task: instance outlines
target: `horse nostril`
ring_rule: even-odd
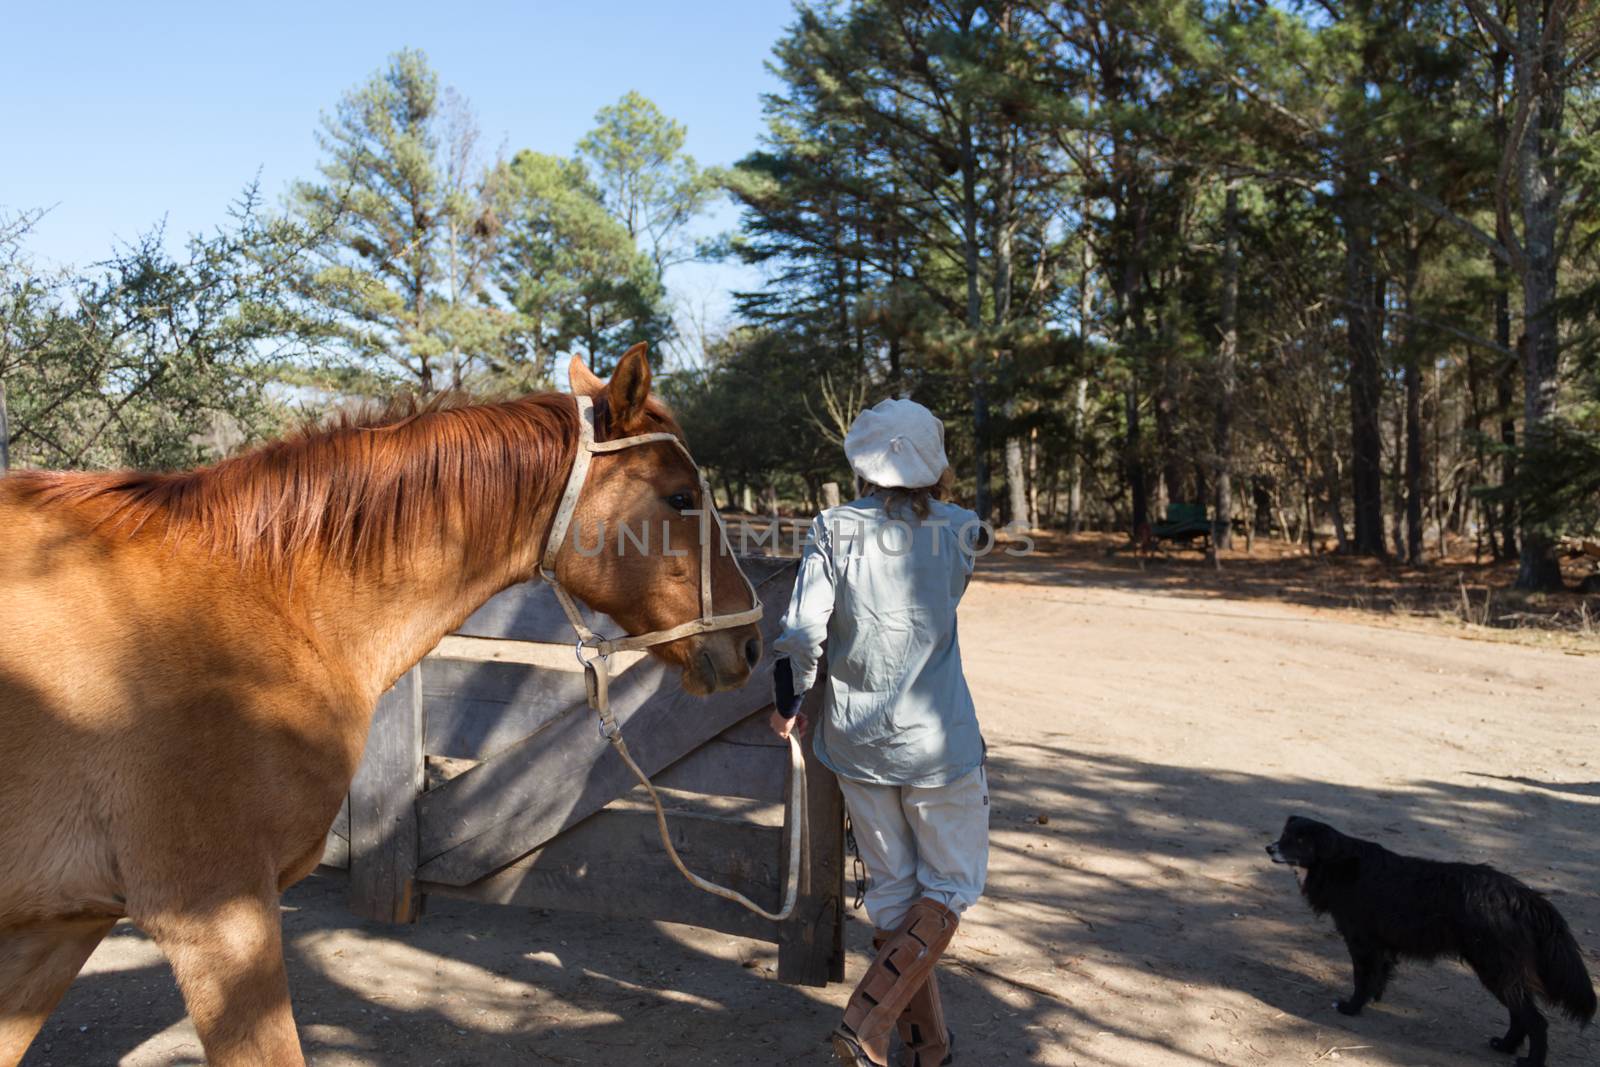
[[[753,669],[759,660],[761,655],[761,643],[759,638],[753,637],[746,641],[744,648],[744,654],[748,666]]]

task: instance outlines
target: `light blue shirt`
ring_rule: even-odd
[[[829,664],[821,718],[814,731],[817,756],[839,776],[861,782],[919,786],[948,785],[982,764],[985,746],[962,667],[957,632],[957,607],[972,573],[979,520],[973,511],[931,500],[928,518],[919,520],[906,505],[889,514],[879,498],[867,497],[822,512],[813,523],[776,652],[791,659],[796,693],[816,684],[819,659],[826,639]]]

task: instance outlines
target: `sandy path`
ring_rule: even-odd
[[[1497,1004],[1457,965],[1402,969],[1386,1002],[1349,1021],[1330,1008],[1348,980],[1343,944],[1299,902],[1289,873],[1267,863],[1261,850],[1290,811],[1307,812],[1403,851],[1489,861],[1552,892],[1600,976],[1600,652],[1480,642],[1441,628],[1403,628],[1270,602],[1134,592],[1047,559],[976,583],[962,612],[963,643],[990,746],[995,818],[990,897],[965,923],[946,985],[964,1063],[1151,1067],[1200,1063],[1434,1065],[1510,1063],[1482,1043],[1503,1025]],[[421,926],[400,930],[353,922],[340,906],[338,884],[312,878],[288,894],[286,921],[297,1015],[311,1062],[323,1067],[402,1064],[826,1064],[823,1038],[848,989],[798,990],[776,984],[772,948],[690,928],[434,903]],[[25,1062],[31,1066],[198,1064],[199,1046],[157,952],[125,926],[99,950]],[[1552,1064],[1600,1063],[1600,1032],[1552,1024]],[[851,976],[864,966],[865,923],[851,927]]]

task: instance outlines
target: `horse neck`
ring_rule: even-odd
[[[341,675],[355,679],[364,695],[375,698],[459,625],[479,606],[503,588],[532,576],[531,559],[459,559],[443,545],[413,546],[403,563],[378,569],[330,570],[304,583],[304,589],[293,594],[316,635],[326,657],[342,663]],[[529,531],[530,542],[538,544],[548,526],[548,520]]]
[[[408,488],[407,508],[435,519],[398,532],[378,551],[341,559],[325,558],[294,567],[288,589],[328,656],[337,659],[368,697],[381,693],[496,592],[532,577],[565,482],[574,440],[545,438],[519,441],[456,458],[459,477],[438,477]],[[407,447],[434,448],[422,434]]]

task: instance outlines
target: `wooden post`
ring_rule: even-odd
[[[349,799],[350,818],[349,907],[361,917],[393,922],[413,922],[420,918],[422,899],[413,891],[418,851],[417,797],[423,785],[423,745],[424,727],[420,665],[412,668],[379,700],[370,729],[363,760],[351,784]]]
[[[821,986],[844,978],[844,868],[843,799],[834,775],[816,758],[809,732],[803,746],[806,758],[808,870],[801,886],[794,915],[779,927],[779,980],[789,984]],[[821,715],[823,686],[817,685],[807,694],[802,710],[816,730]],[[825,664],[818,678],[825,678]],[[781,875],[787,877],[786,866]]]
[[[821,487],[823,507],[830,508],[839,506],[841,502],[839,485],[835,482],[824,482]]]

